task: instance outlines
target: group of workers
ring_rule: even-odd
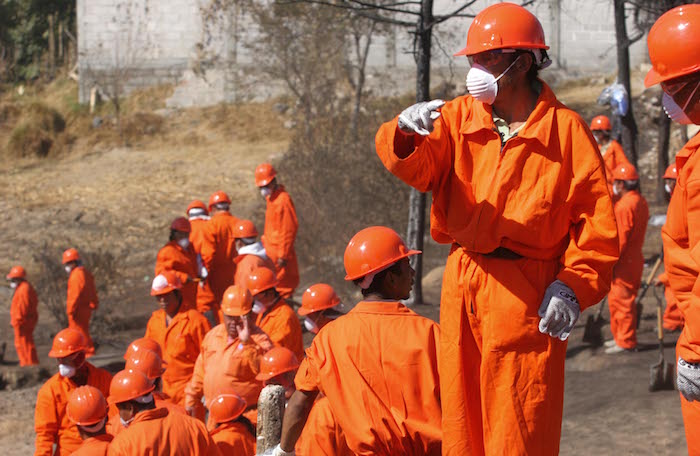
[[[363,229],[349,241],[344,255],[345,279],[359,287],[364,298],[345,314],[339,312],[339,299],[330,286],[318,283],[305,291],[298,317],[286,301],[300,280],[293,246],[297,223],[293,204],[267,163],[256,168],[256,182],[268,203],[262,244],[253,225],[229,214],[230,200],[222,191],[212,195],[208,209],[201,201],[190,204],[187,217],[173,221],[169,243],[159,252],[151,293],[160,307],[150,318],[144,338],[134,341],[125,354],[126,368],[113,377],[85,360],[94,352],[85,317],[98,304],[91,281],[76,253],[63,255],[73,282],[90,291],[76,299],[69,326],[55,337],[50,356],[57,359],[59,372],[40,389],[36,408],[37,454],[100,454],[254,454],[257,396],[266,383],[284,386],[287,400],[280,443],[268,454],[496,455],[558,455],[562,418],[567,340],[582,311],[608,297],[612,334],[606,353],[635,349],[636,293],[640,284],[648,208],[639,190],[639,176],[611,135],[610,120],[600,115],[589,125],[559,101],[537,73],[550,64],[542,26],[533,13],[514,3],[498,3],[479,12],[468,30],[466,47],[456,54],[468,57],[467,94],[450,101],[435,100],[410,106],[378,129],[375,151],[388,171],[420,191],[432,191],[431,235],[437,242],[451,245],[442,285],[440,325],[420,316],[400,303],[410,295],[415,275],[408,258],[421,252],[409,249],[392,229],[376,226]],[[664,176],[670,201],[663,237],[666,274],[657,281],[667,286],[666,328],[682,330],[677,346],[677,376],[689,454],[700,454],[700,258],[696,226],[700,186],[695,187],[700,136],[693,137]],[[647,39],[652,64],[645,85],[661,84],[666,111],[675,122],[700,124],[700,4],[671,9],[654,24]],[[36,324],[36,296],[19,268],[11,272],[26,312],[16,320],[16,336],[25,362],[35,361],[30,329]],[[300,319],[315,336],[309,348],[303,352]]]

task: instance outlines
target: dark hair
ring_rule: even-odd
[[[175,233],[178,231],[176,230],[171,229],[170,232],[169,241],[173,241],[175,237]]]
[[[363,296],[366,296],[372,293],[382,294],[383,283],[386,276],[389,272],[396,274],[400,274],[400,261],[395,263],[388,268],[376,274],[372,282],[368,288],[361,291]],[[355,285],[359,285],[364,279],[364,277],[354,280]]]
[[[623,180],[623,185],[626,190],[631,191],[635,190],[639,190],[639,180]]]
[[[256,429],[253,425],[251,421],[247,418],[242,415],[233,421],[235,422],[239,422],[245,426],[245,427],[251,434],[254,438],[256,435]]]

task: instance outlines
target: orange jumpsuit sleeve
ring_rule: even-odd
[[[320,391],[320,380],[318,372],[310,362],[308,357],[303,359],[295,377],[295,383],[296,389],[303,391]]]
[[[201,231],[201,249],[200,253],[202,262],[211,275],[212,271],[211,267],[215,253],[217,241],[216,231],[218,223],[218,221],[212,218]]]
[[[289,259],[293,248],[298,228],[298,221],[296,212],[293,203],[288,195],[285,195],[285,197],[279,211],[277,213],[277,219],[275,223],[279,228],[280,237],[278,247],[278,258]]]
[[[615,205],[615,214],[618,231],[620,256],[622,256],[626,250],[628,245],[629,236],[633,228],[634,222],[634,214],[630,207],[621,201]]]
[[[50,387],[50,383],[54,381],[53,377],[38,391],[35,413],[35,431],[36,435],[35,444],[35,456],[49,456],[53,455],[53,444],[58,442],[58,433],[60,426],[60,421],[57,413],[55,399],[53,392]]]
[[[69,316],[73,317],[77,314],[82,292],[85,287],[85,276],[74,270],[69,277],[67,287],[67,294],[66,311]]]
[[[175,263],[176,259],[173,255],[172,249],[168,244],[166,246],[160,249],[157,255],[155,270],[155,275],[161,274],[163,271],[168,270],[172,271],[180,280],[183,284],[187,283],[189,277],[187,273],[175,269]]]
[[[204,369],[204,360],[203,355],[205,348],[203,347],[195,362],[192,378],[185,388],[185,407],[194,407],[201,399],[203,395]]]

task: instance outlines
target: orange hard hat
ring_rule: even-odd
[[[257,166],[255,170],[255,182],[256,186],[261,187],[268,185],[276,176],[277,173],[270,163],[264,163]]]
[[[612,130],[611,122],[607,116],[603,115],[598,115],[592,119],[590,126],[590,131],[601,130],[608,131]]]
[[[182,283],[173,270],[165,270],[153,279],[151,291],[151,296],[157,296],[167,294],[174,290],[178,290],[182,288]]]
[[[26,273],[25,269],[21,266],[17,265],[12,267],[6,277],[9,281],[9,279],[20,278],[24,278],[26,277]]]
[[[93,386],[86,385],[77,387],[70,395],[66,408],[66,413],[70,420],[79,425],[84,426],[94,425],[104,419],[107,415],[107,403],[101,391]]]
[[[221,308],[222,313],[227,316],[241,316],[246,315],[252,310],[253,298],[249,290],[238,283],[227,288],[222,299]]]
[[[230,198],[225,192],[220,190],[215,192],[210,196],[208,208],[211,212],[212,207],[216,204],[221,203],[225,203],[230,204],[231,202]]]
[[[163,358],[162,349],[158,342],[153,339],[147,337],[143,337],[135,340],[131,342],[125,353],[124,358],[126,360],[133,356],[136,353],[142,350],[148,350],[153,352],[157,355],[162,359]]]
[[[66,250],[65,250],[62,255],[62,264],[66,264],[73,261],[77,261],[81,259],[80,258],[78,251],[74,248],[70,248]]]
[[[234,230],[234,234],[235,238],[250,238],[257,237],[259,233],[258,232],[253,222],[249,220],[240,220],[236,226]]]
[[[677,7],[666,12],[658,19],[649,31],[647,40],[650,59],[652,67],[647,74],[644,82],[646,87],[700,71],[700,23],[700,4],[690,4]]]
[[[277,286],[279,282],[274,271],[266,267],[258,267],[251,272],[247,281],[247,287],[253,296]]]
[[[348,244],[344,254],[344,265],[347,274],[345,280],[352,281],[380,271],[388,267],[402,259],[412,255],[421,254],[419,250],[409,250],[399,235],[392,229],[382,226],[375,226],[366,228],[355,234]]]
[[[663,176],[664,179],[676,179],[678,178],[678,174],[675,162],[673,163],[667,167]]]
[[[52,347],[48,355],[49,357],[56,358],[64,358],[80,351],[85,350],[86,344],[85,338],[81,332],[72,328],[65,328],[57,333],[53,340]]]
[[[319,283],[312,286],[306,289],[302,296],[302,304],[298,311],[299,315],[307,315],[316,312],[334,307],[340,303],[340,299],[333,288],[329,284]]]
[[[165,371],[162,358],[156,353],[150,350],[143,349],[133,353],[130,357],[126,359],[125,370],[135,370],[142,373],[151,380],[161,377]]]
[[[140,397],[152,392],[155,388],[154,384],[141,372],[137,370],[122,370],[113,377],[110,386],[109,404],[116,404],[132,400]]]
[[[173,230],[181,232],[190,233],[191,231],[191,225],[188,219],[184,217],[178,217],[173,220],[170,227],[172,231]]]
[[[278,346],[271,349],[264,354],[260,362],[260,370],[256,378],[257,380],[262,381],[268,380],[284,373],[296,370],[300,364],[297,358],[293,352],[285,347]]]
[[[212,400],[209,407],[209,413],[216,424],[228,422],[236,419],[244,412],[247,406],[246,401],[235,393],[228,394],[221,394]]]
[[[614,180],[639,180],[639,175],[638,177],[637,171],[633,165],[629,164],[622,164],[617,166],[613,172],[612,176]]]
[[[190,210],[197,208],[197,209],[201,209],[208,213],[208,209],[204,202],[200,200],[193,200],[188,206],[186,211],[189,215]]]
[[[469,56],[488,51],[500,49],[550,49],[545,43],[544,31],[541,24],[535,16],[522,6],[511,3],[499,3],[490,6],[479,12],[468,29],[466,47],[453,55],[457,56],[464,55]]]

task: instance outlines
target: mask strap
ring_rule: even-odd
[[[499,76],[495,78],[495,82],[496,82],[504,76],[513,66],[519,59],[520,58],[520,54]]]
[[[700,81],[698,81],[695,88],[691,93],[686,101],[686,102],[682,108],[681,108],[684,112],[685,114],[685,110],[689,104],[695,94],[700,86]]]

